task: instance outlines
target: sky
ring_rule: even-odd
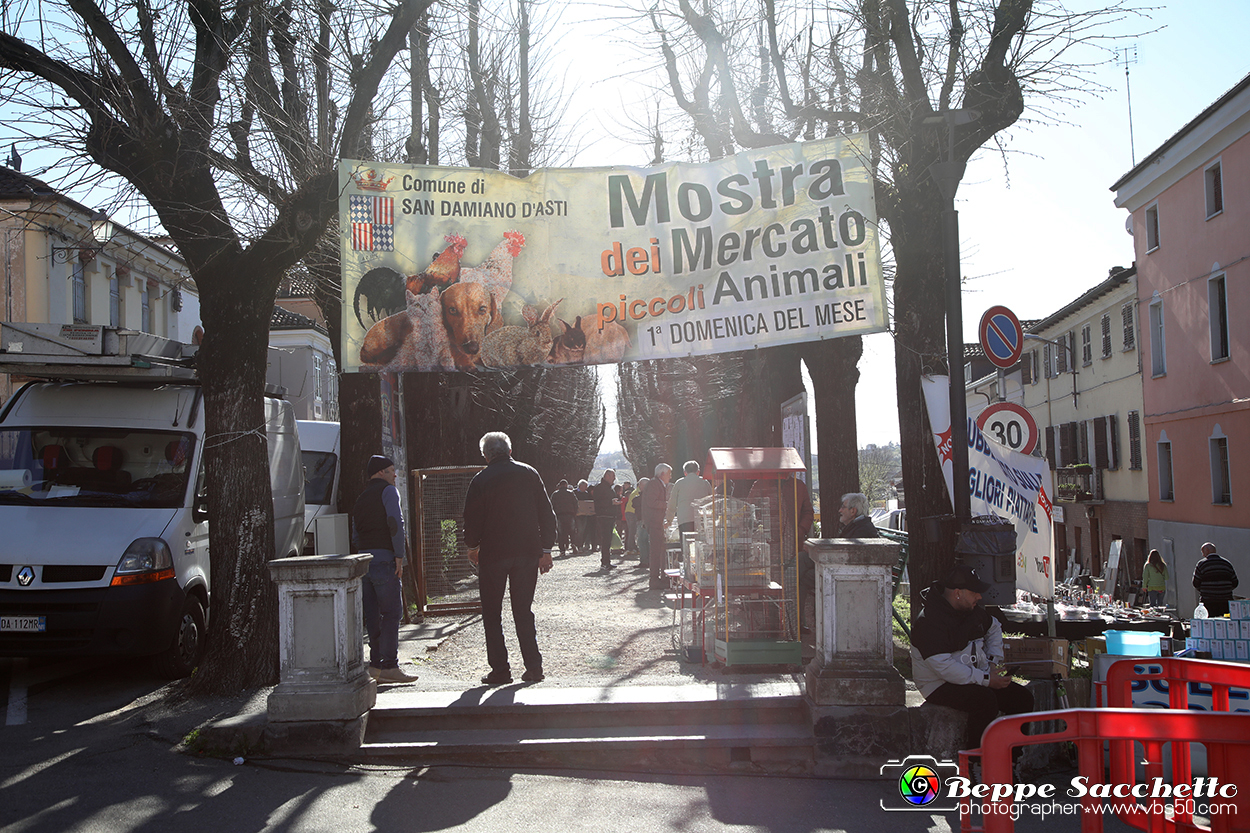
[[[1108,54],[1106,64],[1093,70],[1093,80],[1107,89],[1082,96],[1080,103],[1053,115],[1060,123],[1036,123],[1028,113],[1016,126],[1000,135],[1008,154],[984,149],[969,165],[957,196],[960,225],[965,342],[977,341],[976,326],[985,308],[1002,303],[1023,319],[1044,318],[1105,278],[1112,266],[1129,266],[1133,259],[1132,239],[1125,231],[1126,211],[1115,208],[1110,185],[1250,72],[1250,51],[1245,48],[1245,33],[1250,30],[1250,1],[1232,0],[1166,0],[1142,17],[1123,22],[1115,33],[1149,33],[1109,44],[1135,52],[1135,61],[1128,66],[1132,116],[1132,148],[1125,67]],[[656,56],[645,56],[602,3],[571,3],[564,10],[560,35],[551,42],[566,63],[571,116],[578,126],[579,149],[569,165],[646,165],[652,150],[633,128],[653,106],[654,94],[642,81]],[[857,396],[858,445],[895,443],[899,437],[891,334],[866,336]],[[615,374],[609,367],[601,376],[609,417],[605,452],[620,447],[615,424]],[[24,169],[33,172],[45,160],[24,148],[30,159]],[[1069,8],[1098,7],[1108,2],[1070,0]]]
[[[1107,88],[1054,115],[1063,123],[1041,124],[1024,120],[1002,135],[1008,155],[984,149],[969,165],[957,195],[961,240],[964,341],[976,343],[979,318],[989,306],[1006,305],[1021,319],[1043,319],[1106,278],[1112,266],[1130,266],[1134,257],[1131,236],[1124,230],[1128,212],[1115,207],[1111,185],[1250,72],[1250,51],[1245,48],[1245,33],[1250,31],[1250,4],[1242,0],[1168,0],[1144,18],[1127,20],[1118,30],[1126,33],[1153,32],[1111,44],[1135,52],[1137,62],[1128,65],[1132,115],[1132,147],[1124,65],[1112,56],[1093,72],[1093,80]],[[884,333],[865,337],[857,397],[858,446],[899,441],[892,335]],[[599,109],[621,110],[619,66],[605,59],[605,78],[588,80],[578,92]],[[623,148],[601,141],[580,154],[576,164],[646,164],[649,148]],[[609,127],[620,117],[599,114],[601,123]],[[605,394],[613,387],[610,375],[604,382]],[[1071,9],[1090,4],[1068,3]]]

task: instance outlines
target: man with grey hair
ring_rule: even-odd
[[[838,512],[841,528],[838,537],[845,538],[873,538],[878,537],[877,529],[869,516],[868,498],[863,493],[849,493],[842,496],[842,501]]]
[[[666,522],[676,517],[680,533],[695,531],[696,512],[694,502],[712,494],[713,488],[710,482],[701,477],[698,461],[690,460],[683,465],[684,476],[675,483],[671,490],[667,509]]]
[[[500,431],[484,434],[479,445],[488,465],[473,478],[466,494],[464,510],[464,537],[470,561],[479,568],[480,591],[488,661],[491,670],[481,681],[490,687],[513,682],[502,627],[502,604],[506,585],[509,589],[512,612],[519,646],[526,669],[521,679],[529,683],[544,680],[542,657],[537,644],[535,620],[532,607],[538,574],[548,572],[553,566],[552,551],[556,538],[556,518],[540,474],[532,467],[512,459],[510,438]]]
[[[672,475],[672,467],[664,462],[655,467],[655,476],[647,485],[642,494],[641,519],[647,530],[648,540],[647,552],[643,554],[649,567],[650,579],[649,585],[651,589],[664,589],[663,571],[666,565],[666,548],[664,528],[666,511],[668,504],[668,485]]]

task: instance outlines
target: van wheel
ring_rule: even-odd
[[[195,596],[188,596],[184,604],[175,640],[171,647],[155,657],[155,668],[160,675],[172,679],[182,678],[190,675],[197,665],[204,651],[206,634],[204,610],[200,602]]]

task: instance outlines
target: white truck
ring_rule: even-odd
[[[350,551],[348,515],[337,513],[340,476],[340,426],[338,422],[308,420],[297,420],[304,469],[305,515],[303,554],[344,554]]]
[[[173,677],[190,674],[202,653],[213,601],[203,464],[204,400],[193,370],[194,347],[140,333],[92,325],[0,323],[0,372],[33,378],[0,407],[0,656],[153,655],[159,672]],[[299,438],[291,404],[266,393],[265,412],[274,505],[276,554],[297,555],[303,546],[304,482]]]

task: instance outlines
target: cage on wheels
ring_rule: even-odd
[[[418,598],[423,616],[453,615],[479,613],[481,609],[480,591],[476,569],[469,560],[464,539],[463,503],[470,482],[483,466],[467,466],[463,467],[442,467],[414,470],[412,480],[415,522],[411,533],[413,541],[412,550],[417,563]]]
[[[805,484],[797,476],[807,472],[797,452],[791,448],[711,448],[704,471],[714,487],[713,495],[698,505],[700,516],[700,547],[709,551],[715,577],[713,629],[715,658],[726,665],[797,665],[802,662],[799,623],[801,529],[804,523],[810,529],[810,505]],[[745,495],[737,494],[753,482]]]

